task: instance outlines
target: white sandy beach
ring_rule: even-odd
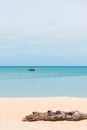
[[[51,122],[47,121],[29,122],[22,122],[22,118],[23,119],[25,115],[28,115],[32,113],[32,111],[45,112],[43,111],[52,110],[54,111],[59,110],[68,111],[77,110],[82,112],[87,113],[87,98],[80,98],[62,97],[54,97],[50,98],[50,97],[48,98],[0,98],[0,130],[87,130],[87,120],[77,121],[78,122],[70,121],[63,121]]]

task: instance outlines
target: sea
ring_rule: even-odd
[[[87,66],[0,66],[0,97],[55,97],[62,96],[79,97],[87,97]],[[34,68],[36,70],[34,71],[29,71],[30,68]]]

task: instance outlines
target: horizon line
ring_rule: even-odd
[[[39,67],[37,66],[46,67],[53,67],[51,66],[58,67],[87,67],[87,65],[0,65],[0,67]]]

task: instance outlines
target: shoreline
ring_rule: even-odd
[[[26,96],[22,97],[24,96],[18,97],[19,96],[15,97],[8,97],[10,96],[6,97],[2,96],[1,98],[0,96],[0,100],[2,97],[3,99],[6,98],[10,99],[11,98],[22,98],[20,99],[27,98],[27,99],[34,98],[83,98],[84,100],[85,97],[81,97],[69,96],[40,96],[42,97],[37,96],[33,97],[35,96],[29,97],[30,96],[24,97]],[[86,98],[87,98],[87,97],[86,97]]]

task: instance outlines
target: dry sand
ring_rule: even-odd
[[[0,98],[0,130],[87,130],[87,120],[77,121],[78,122],[68,121],[63,121],[51,122],[47,121],[29,122],[22,122],[22,120],[24,117],[24,116],[32,113],[32,111],[36,111],[43,112],[48,110],[52,110],[54,111],[59,110],[68,111],[77,110],[82,112],[87,113],[87,98],[80,98],[62,97],[53,97],[51,98]]]

